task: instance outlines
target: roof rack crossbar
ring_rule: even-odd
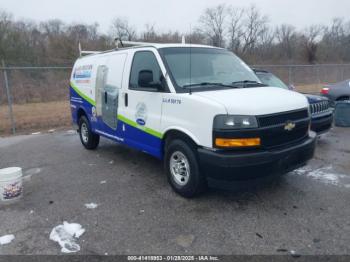
[[[80,57],[84,55],[97,54],[101,53],[101,51],[90,51],[82,50],[80,41],[78,45],[79,49],[79,55]]]
[[[124,41],[122,42],[124,46],[130,46],[128,47],[135,46],[148,46],[157,45],[157,43],[144,42],[130,41]]]

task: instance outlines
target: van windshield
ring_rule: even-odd
[[[259,86],[261,82],[250,68],[240,59],[232,53],[225,50],[212,48],[186,47],[177,47],[175,48],[164,48],[160,50],[160,52],[171,76],[178,88],[183,89],[189,88],[194,89],[206,89],[216,87],[216,88],[243,87]]]
[[[278,87],[280,88],[289,90],[288,86],[280,79],[271,73],[262,73],[258,72],[256,73],[259,78],[262,82],[263,83],[268,86],[273,87]]]

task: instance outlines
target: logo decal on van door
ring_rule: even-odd
[[[136,123],[141,126],[145,126],[146,125],[147,117],[147,108],[145,104],[143,103],[138,103],[136,107],[136,113],[135,115]]]

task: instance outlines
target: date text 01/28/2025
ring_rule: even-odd
[[[127,259],[129,261],[218,261],[220,257],[204,255],[202,256],[186,256],[178,255],[180,256],[173,255],[175,256],[169,256],[156,255],[152,256],[128,256]]]

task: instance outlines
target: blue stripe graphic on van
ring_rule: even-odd
[[[90,104],[94,106],[96,105],[95,101],[90,98],[81,91],[79,89],[73,82],[70,82],[70,86],[76,93]]]
[[[72,116],[74,124],[78,124],[77,114],[79,109],[83,109],[91,122],[91,126],[93,131],[104,137],[111,139],[119,143],[124,144],[139,150],[147,153],[160,159],[164,158],[163,157],[162,150],[162,134],[154,130],[141,126],[137,126],[137,123],[130,120],[118,114],[118,119],[116,131],[105,124],[99,116],[97,121],[91,121],[91,114],[93,105],[84,99],[82,99],[83,104],[77,100],[82,97],[80,95],[72,86],[70,89],[71,100],[71,104],[75,106],[75,108],[72,108]]]

